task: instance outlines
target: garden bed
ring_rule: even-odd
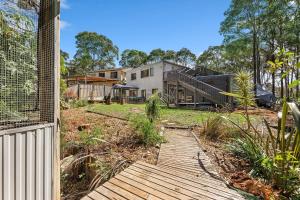
[[[203,151],[204,151],[218,171],[219,175],[225,180],[229,186],[240,190],[247,193],[242,195],[250,197],[246,199],[260,199],[260,197],[264,199],[271,199],[279,192],[273,190],[271,186],[265,184],[261,181],[252,177],[249,175],[252,169],[249,162],[243,159],[239,158],[230,152],[226,146],[229,141],[213,140],[208,140],[201,129],[202,128],[196,127],[193,131],[196,137],[200,138],[199,142]],[[255,196],[247,195],[248,193]]]
[[[137,160],[146,162],[150,164],[156,164],[159,149],[155,147],[145,147],[136,136],[136,134],[126,121],[86,112],[84,108],[78,108],[74,109],[70,109],[62,111],[62,144],[61,159],[69,158],[76,155],[81,152],[75,144],[80,141],[79,130],[89,131],[95,128],[100,129],[103,136],[99,145],[92,149],[91,153],[97,155],[96,169],[93,175],[98,174],[109,174],[100,182],[103,182],[114,174],[128,166]],[[71,172],[62,173],[62,193],[63,199],[79,199],[87,193],[90,183],[85,176],[87,175],[75,164]],[[73,145],[75,147],[69,147]]]

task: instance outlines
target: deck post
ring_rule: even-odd
[[[170,101],[169,94],[170,96],[169,91],[169,84],[167,82],[167,102],[169,107]]]
[[[196,105],[197,101],[197,94],[196,96],[197,92],[195,88],[194,90],[194,107],[196,110],[197,103]]]
[[[175,103],[177,107],[179,102],[178,100],[179,94],[178,89],[179,91],[179,83],[180,82],[176,81],[176,99]]]
[[[186,100],[187,94],[186,95],[187,91],[187,90],[188,89],[184,88],[184,102],[186,105],[187,102],[187,98]]]

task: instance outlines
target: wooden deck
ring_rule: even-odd
[[[160,151],[157,167],[143,162],[137,162],[83,198],[83,200],[104,200],[108,199],[127,200],[138,200],[142,199],[153,200],[163,199],[170,200],[213,199],[243,199],[243,197],[234,190],[228,188],[222,180],[218,176],[213,167],[210,163],[208,158],[200,148],[191,133],[185,130],[174,130],[168,129],[166,132],[168,143],[162,144]]]

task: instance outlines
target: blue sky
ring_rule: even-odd
[[[157,48],[178,50],[183,47],[191,49],[197,56],[210,46],[222,44],[222,37],[219,33],[219,27],[221,22],[224,18],[224,13],[229,6],[231,0],[62,0],[61,7],[61,49],[69,53],[71,57],[76,53],[75,35],[82,31],[87,31],[96,32],[104,35],[111,39],[120,49],[120,53],[125,49],[136,49],[144,51],[148,53],[153,49]]]

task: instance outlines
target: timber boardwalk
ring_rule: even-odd
[[[157,166],[152,165],[142,162],[135,163],[83,198],[83,200],[104,200],[108,199],[129,200],[140,200],[144,199],[151,200],[159,200],[163,199],[170,200],[176,200],[180,199],[184,200],[199,199],[245,199],[234,190],[230,189],[226,185],[218,176],[213,167],[210,163],[208,158],[199,147],[197,142],[191,133],[187,130],[167,129],[165,135],[168,142],[161,145],[159,157]]]

